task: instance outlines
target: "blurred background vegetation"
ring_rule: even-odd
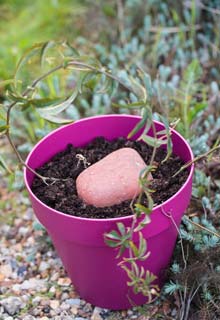
[[[74,0],[38,0],[32,1],[0,0],[0,80],[9,79],[13,76],[16,64],[27,48],[39,42],[51,40],[68,40],[71,45],[81,52],[97,58],[125,80],[129,71],[134,75],[138,66],[149,74],[148,88],[151,101],[155,111],[154,116],[158,120],[158,112],[163,113],[172,121],[181,118],[177,128],[188,140],[196,156],[219,144],[220,126],[220,94],[219,90],[220,76],[220,0],[188,0],[184,1],[160,0],[110,0],[106,1]],[[213,261],[212,278],[205,256],[211,255],[209,249],[219,245],[219,238],[197,229],[185,220],[181,232],[187,248],[189,243],[192,257],[196,255],[198,261],[206,263],[201,269],[196,270],[198,277],[194,280],[178,276],[182,272],[180,260],[176,259],[171,270],[171,282],[167,284],[165,294],[182,295],[183,283],[187,285],[187,297],[181,310],[182,319],[186,319],[188,306],[193,290],[199,282],[204,283],[194,296],[191,310],[191,314],[201,315],[201,319],[214,319],[219,312],[220,292],[219,284],[214,280],[220,269],[220,260]],[[193,191],[193,200],[189,212],[194,214],[196,223],[200,223],[205,227],[220,233],[219,221],[220,215],[220,176],[219,155],[215,155],[206,162],[199,163],[196,168]],[[34,109],[22,117],[22,129],[17,120],[20,116],[19,110],[14,113],[15,129],[13,133],[19,150],[24,156],[39,139],[56,126],[40,118]],[[77,119],[81,117],[117,111],[112,106],[112,97],[106,93],[102,95],[92,92],[85,97],[80,97],[68,112],[68,116]],[[21,172],[17,170],[18,180],[10,178],[12,190],[22,188],[20,181]],[[58,96],[62,94],[55,78],[48,85]],[[7,107],[7,97],[0,86],[0,99],[3,105]],[[11,153],[5,149],[0,155],[2,165]],[[114,99],[122,103],[126,98],[122,93],[115,94]],[[194,266],[195,259],[189,260],[189,268]],[[71,88],[71,77],[65,85]],[[197,256],[199,251],[203,254]],[[130,96],[131,101],[135,97]]]
[[[43,42],[49,39],[68,39],[72,41],[80,34],[80,29],[81,29],[79,16],[83,15],[85,11],[84,1],[70,0],[62,0],[64,1],[54,0],[45,1],[41,0],[34,1],[22,0],[0,0],[0,37],[1,41],[0,50],[0,78],[6,79],[12,76],[17,62],[25,50],[37,42]]]

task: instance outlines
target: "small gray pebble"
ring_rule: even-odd
[[[22,302],[20,298],[16,297],[8,297],[10,298],[3,299],[1,302],[1,304],[4,308],[6,312],[10,315],[14,315],[19,312],[19,311],[23,306],[24,308],[24,303]]]
[[[29,231],[29,228],[27,227],[21,227],[18,229],[18,233],[23,236],[26,236]]]
[[[41,279],[38,279],[32,278],[28,280],[26,280],[20,285],[19,286],[21,290],[32,290],[34,289],[36,291],[40,291],[44,288],[46,288],[46,281]]]
[[[65,292],[64,292],[61,297],[61,299],[62,301],[67,300],[69,298],[69,294]],[[66,302],[67,301],[65,301],[65,302]]]
[[[34,304],[38,304],[42,299],[42,297],[38,296],[37,296],[33,298],[32,303]]]
[[[31,315],[27,315],[22,319],[25,320],[36,320],[36,318]]]
[[[171,312],[172,317],[173,316],[176,316],[177,315],[177,311],[175,307]]]
[[[88,312],[92,311],[92,305],[90,303],[86,303],[83,308],[83,311]]]
[[[68,316],[60,315],[62,316],[58,316],[54,317],[54,320],[75,320],[75,317],[73,316]]]
[[[38,308],[33,309],[32,312],[33,316],[39,316],[41,312],[41,309],[37,307]]]
[[[85,300],[81,300],[80,304],[83,306],[87,304]]]
[[[27,208],[26,213],[24,216],[24,219],[27,220],[32,220],[33,218],[33,209],[31,208]]]
[[[39,266],[39,271],[42,272],[43,272],[49,269],[50,267],[48,263],[44,261],[41,261],[40,265]]]
[[[72,297],[72,299],[68,299],[64,302],[67,304],[71,305],[75,305],[79,306],[80,304],[80,299],[78,298],[73,299]]]
[[[19,276],[23,276],[26,271],[27,271],[27,267],[25,266],[19,266],[17,271],[17,275]]]
[[[63,302],[60,307],[60,309],[64,311],[70,309],[71,307],[71,305],[65,302]]]
[[[17,261],[15,259],[11,259],[10,262],[11,268],[14,270],[16,270],[18,266],[18,265]]]
[[[0,316],[4,313],[4,309],[3,306],[0,305]]]

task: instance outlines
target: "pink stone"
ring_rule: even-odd
[[[121,203],[126,200],[130,200],[139,194],[141,190],[138,180],[140,171],[146,167],[146,164],[137,151],[131,148],[122,148],[111,153],[96,163],[86,169],[77,177],[76,184],[78,195],[85,203],[98,207],[112,206],[112,205]]]

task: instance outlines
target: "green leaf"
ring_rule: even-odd
[[[149,99],[152,98],[153,94],[152,84],[150,75],[143,71],[144,70],[138,70],[140,71],[140,75],[145,86],[147,91],[147,93],[149,97]]]
[[[146,254],[147,248],[147,243],[145,239],[144,240],[143,235],[140,231],[139,234],[139,250],[140,256],[144,256]]]
[[[148,270],[146,270],[146,274],[145,279],[148,285],[150,285],[153,281],[157,279],[157,276],[156,276]]]
[[[140,221],[134,231],[137,232],[139,231],[145,226],[151,222],[151,220],[148,214],[146,214],[141,222]]]
[[[142,140],[149,145],[153,147],[161,147],[159,146],[167,144],[167,139],[161,140],[163,139],[157,139],[146,135],[142,135],[138,140]]]
[[[79,93],[82,93],[84,87],[96,92],[98,94],[109,92],[111,93],[113,89],[112,80],[103,75],[99,72],[90,70],[91,71],[82,71],[77,79],[77,86]],[[100,85],[102,86],[98,88],[98,85]],[[96,87],[98,90],[95,91]]]
[[[29,99],[25,104],[24,102],[21,106],[21,109],[22,111],[27,109],[27,108],[31,106],[35,107],[39,108],[37,109],[44,108],[49,106],[53,106],[57,104],[62,103],[65,99],[66,98],[57,97],[55,98],[49,98],[33,99]]]
[[[17,65],[15,72],[14,78],[17,79],[18,74],[22,67],[33,57],[37,55],[41,51],[42,47],[43,44],[44,46],[44,43],[40,43],[33,45],[33,46],[26,50],[22,57],[20,59]]]
[[[136,109],[144,106],[145,105],[143,101],[139,101],[139,102],[130,103],[126,104],[122,104],[112,103],[112,106],[118,108],[123,108],[132,109]]]
[[[7,114],[6,108],[7,107],[2,104],[0,104],[0,120],[3,120],[3,123],[5,123],[7,118],[6,114]]]
[[[93,57],[89,56],[80,56],[79,58],[73,59],[75,60],[90,65],[88,66],[92,66],[92,67],[97,69],[98,70],[102,69],[103,67],[99,60]]]
[[[117,225],[119,232],[120,230],[121,235],[125,235],[126,231],[124,224],[120,222],[118,222]]]
[[[179,283],[176,283],[172,281],[171,281],[165,285],[164,288],[165,293],[168,294],[173,295],[175,292],[180,291],[183,289]]]
[[[67,63],[68,68],[71,69],[85,71],[94,71],[92,72],[100,71],[103,67],[99,61],[95,58],[88,56],[80,56],[79,58],[77,57],[73,59],[74,58],[69,57],[65,57],[65,59],[64,59]]]
[[[146,109],[144,109],[144,112],[142,118],[133,129],[128,135],[128,139],[132,137],[147,124],[148,116],[148,110]]]
[[[42,44],[42,47],[40,51],[40,61],[42,67],[45,59],[45,56],[48,50],[56,45],[56,42],[51,40],[52,41],[44,42],[46,43]]]
[[[207,102],[200,102],[202,103],[197,103],[192,106],[194,107],[190,109],[188,115],[189,124],[193,123],[192,122],[196,117],[199,112],[203,110],[207,107]]]
[[[183,77],[183,82],[188,85],[188,89],[187,93],[192,92],[193,88],[191,86],[195,81],[199,80],[199,79],[202,74],[202,69],[200,63],[198,59],[194,59],[187,67],[184,72]]]
[[[0,125],[0,133],[4,133],[3,134],[8,130],[9,126],[7,125]]]
[[[117,240],[121,240],[121,236],[119,235],[117,231],[113,230],[109,233],[105,234],[105,238],[106,237],[110,239]]]
[[[129,242],[125,243],[119,247],[119,251],[117,257],[115,258],[117,258],[121,257],[123,253],[124,253],[126,249],[129,245],[128,243]]]
[[[61,118],[51,115],[47,114],[49,115],[43,114],[45,115],[40,114],[40,110],[39,112],[40,116],[44,119],[52,123],[59,124],[68,124],[74,122],[74,120],[73,119],[69,119]]]
[[[134,241],[129,241],[129,243],[130,247],[133,252],[134,256],[137,257],[139,256],[139,251],[137,247],[133,242]]]
[[[157,136],[159,137],[163,136],[167,134],[167,130],[166,129],[162,129],[164,130],[157,131]],[[161,120],[161,122],[162,122],[162,121]]]
[[[1,167],[5,170],[10,174],[13,173],[11,171],[5,162],[2,156],[0,154],[0,167]]]
[[[154,204],[153,200],[151,196],[148,191],[145,191],[145,194],[147,198],[148,202],[148,207],[151,212],[152,212],[152,211]]]
[[[96,92],[98,94],[103,94],[108,92],[111,95],[113,91],[113,84],[112,84],[114,81],[108,77],[104,75],[102,75],[101,80],[102,81],[101,86]]]
[[[142,213],[143,212],[148,215],[150,214],[152,210],[148,208],[141,204],[137,203],[136,202],[135,207],[138,211],[140,213],[141,212]]]
[[[184,72],[183,75],[183,79],[180,84],[180,92],[182,92],[182,98],[180,103],[181,107],[181,111],[183,127],[183,133],[187,139],[189,137],[190,129],[190,112],[189,112],[192,101],[193,96],[196,94],[201,86],[201,82],[199,82],[199,80],[202,74],[202,69],[200,65],[200,63],[198,59],[194,59],[187,67]]]
[[[169,122],[167,118],[161,115],[160,116],[161,122],[163,123],[165,127],[165,131],[167,139],[167,153],[165,158],[162,162],[162,163],[166,162],[172,153],[173,145],[171,137],[171,134]]]
[[[145,177],[146,179],[147,175],[151,172],[153,172],[158,168],[154,165],[147,165],[145,168],[140,171],[139,177],[144,179]]]
[[[167,141],[167,153],[165,159],[161,162],[163,163],[167,161],[171,155],[172,154],[173,144],[171,139],[170,137]]]
[[[127,77],[129,78],[131,85],[131,89],[134,94],[135,94],[138,99],[144,101],[146,104],[147,98],[147,93],[144,87],[134,78],[130,76]]]
[[[117,81],[112,81],[111,80],[110,85],[108,93],[109,91],[109,95],[112,95],[117,91],[119,84]]]
[[[85,87],[94,92],[100,80],[101,76],[100,74],[96,75],[93,73],[92,75],[91,73],[90,79],[87,79],[84,84]]]
[[[148,132],[152,124],[152,120],[150,116],[149,118],[148,116],[147,121],[144,128],[143,135],[147,135]]]
[[[88,71],[84,71],[80,72],[79,77],[77,79],[77,88],[80,94],[81,94],[83,90],[83,86],[85,85],[86,81],[90,80],[94,75],[94,73],[90,70]]]
[[[65,46],[70,50],[71,54],[70,55],[74,57],[80,57],[80,55],[78,51],[67,41],[65,41],[64,43],[64,47]]]
[[[115,248],[119,246],[120,244],[117,242],[112,240],[106,239],[105,238],[105,243],[110,247]]]
[[[76,90],[75,90],[70,97],[63,101],[57,104],[53,105],[43,108],[42,107],[40,108],[36,107],[37,112],[41,115],[40,116],[46,119],[49,119],[47,118],[58,114],[65,110],[65,109],[69,107],[76,97],[78,93]],[[69,121],[71,121],[70,118]]]
[[[7,79],[9,80],[0,81],[0,88],[4,87],[8,85],[16,83],[15,82],[15,80],[13,79]]]
[[[27,97],[23,97],[23,96],[13,91],[9,90],[8,90],[6,94],[8,98],[14,102],[19,103],[27,102]]]
[[[139,234],[139,247],[137,247],[131,240],[129,243],[134,255],[137,259],[142,261],[148,258],[150,254],[150,252],[147,253],[147,243],[145,239],[144,240],[143,235],[140,231]],[[138,276],[142,277],[144,275],[144,271],[141,270],[141,274]],[[131,261],[132,258],[128,259],[125,260],[127,261]]]

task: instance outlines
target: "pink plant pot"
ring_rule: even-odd
[[[116,228],[116,222],[123,222],[126,226],[130,226],[132,218],[129,214],[125,217],[109,219],[90,219],[71,216],[53,209],[41,202],[31,191],[31,186],[34,176],[30,171],[24,168],[24,178],[36,216],[47,230],[69,276],[74,286],[82,298],[94,305],[115,310],[131,308],[130,298],[136,306],[146,302],[146,298],[139,294],[135,295],[127,285],[128,278],[125,271],[121,269],[116,258],[117,252],[105,244],[103,234]],[[105,115],[83,119],[62,127],[49,134],[34,147],[27,159],[27,164],[35,169],[42,165],[63,149],[71,142],[74,146],[83,146],[99,135],[111,140],[121,136],[126,137],[140,119],[138,116],[124,115]],[[151,215],[151,222],[143,230],[143,234],[146,239],[150,255],[148,259],[142,263],[145,269],[150,271],[158,277],[157,283],[162,286],[164,279],[164,272],[169,265],[177,237],[178,232],[172,220],[163,213],[166,212],[171,214],[177,227],[180,225],[181,219],[190,201],[192,187],[193,165],[187,169],[189,173],[186,181],[176,194],[162,204],[155,207]],[[178,155],[185,163],[193,159],[193,154],[188,144],[180,134],[172,129],[173,153]],[[158,131],[164,127],[161,123],[154,122]]]

